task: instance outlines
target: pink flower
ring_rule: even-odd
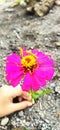
[[[11,54],[12,55],[7,56],[6,67],[6,78],[7,80],[10,84],[11,85],[14,87],[15,87],[19,84],[22,79],[23,79],[23,81],[22,90],[26,91],[30,91],[28,90],[33,89],[35,91],[39,90],[40,88],[45,86],[47,81],[49,81],[53,78],[54,70],[54,62],[51,58],[51,56],[44,54],[44,53],[37,50],[26,50],[21,48],[20,51],[20,55],[19,55],[15,53]]]

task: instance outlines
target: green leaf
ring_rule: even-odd
[[[50,93],[54,91],[50,89],[45,89],[45,90],[33,91],[32,89],[31,93],[32,99],[36,100],[37,99],[40,97]]]

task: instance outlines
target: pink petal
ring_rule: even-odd
[[[17,54],[13,53],[11,55],[7,56],[7,60],[8,62],[20,64],[20,58]]]
[[[32,50],[32,53],[37,55],[38,59],[39,57],[41,61],[41,59],[44,60],[42,59],[47,59],[49,56],[45,54],[44,53],[39,51],[40,50]]]
[[[38,55],[39,51],[34,49],[35,50],[31,50],[32,53]]]
[[[36,70],[36,75],[38,73],[40,78],[43,79],[47,80],[51,80],[53,76],[55,70],[53,69],[55,68],[49,67],[40,67],[40,68]]]
[[[13,85],[11,86],[16,87],[20,82],[22,78],[22,76],[20,76],[15,79],[10,81],[10,85]]]
[[[52,58],[50,56],[43,53],[44,52],[40,52],[37,50],[32,50],[32,54],[33,53],[37,55],[37,60],[41,67],[42,65],[45,66],[43,65],[48,66],[54,66],[54,61],[50,59]]]
[[[33,76],[32,79],[32,89],[35,91],[39,90],[40,86],[40,82],[36,76]]]
[[[49,59],[48,56],[41,52],[40,51],[37,55],[37,60],[40,64],[45,62]]]
[[[31,77],[29,73],[27,73],[24,78],[24,82],[22,88],[23,91],[29,91],[31,86]]]
[[[43,61],[40,65],[40,67],[50,67],[55,65],[53,64],[55,64],[53,60],[45,60],[47,61]]]
[[[18,71],[16,70],[14,71],[10,71],[6,73],[6,79],[10,84],[11,85],[15,87],[17,85],[18,85],[23,75],[24,71],[22,70]]]
[[[42,79],[39,78],[39,74],[34,73],[34,75],[32,77],[32,89],[35,91],[39,90],[41,87],[46,85],[46,81]]]
[[[18,65],[14,63],[11,63],[7,62],[6,65],[6,73],[14,72],[15,71],[19,71],[23,69],[20,67],[22,65]]]
[[[17,72],[17,71],[13,73],[11,71],[8,75],[7,73],[6,79],[11,81],[12,80],[13,80],[20,76],[20,77],[24,74],[21,72]]]

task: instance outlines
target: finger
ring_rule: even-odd
[[[14,97],[22,95],[23,92],[19,84],[18,87],[17,85],[14,89],[13,87],[13,91],[12,96]]]
[[[18,97],[18,101],[21,102],[23,100],[22,97]]]
[[[31,96],[28,92],[22,91],[21,87],[20,86],[19,84],[18,86],[14,88],[13,97],[14,97],[18,96],[28,100],[31,100]]]
[[[3,85],[3,89],[5,92],[5,93],[9,94],[10,98],[12,95],[12,98],[14,98],[18,96],[18,97],[22,96],[21,97],[28,100],[31,100],[31,97],[29,93],[24,91],[23,92],[20,85],[19,85],[14,88],[14,87],[7,85]]]
[[[26,108],[32,106],[33,102],[25,101],[22,102],[14,104],[12,104],[11,109],[13,112],[21,110]]]
[[[22,98],[27,100],[30,101],[31,101],[32,97],[31,96],[28,92],[23,92],[22,94]]]
[[[7,85],[3,85],[3,87],[2,87],[5,92],[5,93],[9,94],[9,96],[15,97],[21,95],[22,94],[22,90],[20,86],[21,85],[19,85],[15,87]]]
[[[23,100],[31,101],[32,99],[30,94],[26,93],[18,97],[18,101],[21,102]]]

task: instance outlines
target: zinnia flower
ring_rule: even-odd
[[[10,84],[11,85],[14,87],[16,87],[21,81],[23,78],[22,90],[25,91],[29,91],[31,89],[35,91],[39,90],[40,88],[45,86],[47,81],[49,81],[53,78],[54,70],[54,62],[49,55],[45,54],[44,53],[37,50],[26,50],[21,48],[20,50],[20,54],[19,55],[15,53],[13,53],[8,56],[7,55],[6,66],[6,78],[7,80]]]

